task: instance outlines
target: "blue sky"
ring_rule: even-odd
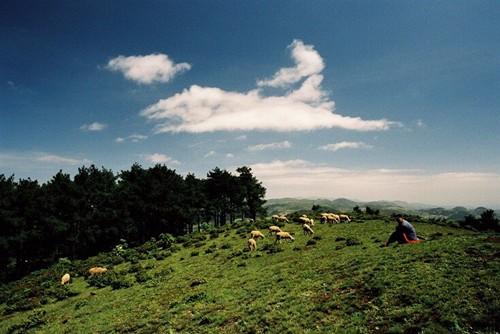
[[[449,205],[487,205],[500,207],[500,93],[500,4],[495,1],[249,1],[245,2],[167,1],[126,2],[4,1],[0,5],[0,173],[46,181],[60,169],[74,174],[79,165],[92,163],[118,171],[138,162],[146,167],[160,161],[182,173],[193,172],[200,177],[216,166],[231,169],[242,164],[250,165],[267,188],[269,197],[347,197],[365,200],[394,199]]]

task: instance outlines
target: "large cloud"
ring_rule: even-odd
[[[415,202],[423,202],[438,205],[497,205],[500,201],[500,174],[496,173],[468,172],[441,172],[429,173],[422,170],[408,169],[351,169],[339,168],[329,165],[318,164],[302,160],[293,160],[283,161],[275,161],[250,165],[254,173],[268,189],[268,198],[288,197],[331,198],[345,197],[363,200],[403,200]]]
[[[130,56],[126,57],[121,55],[109,61],[106,68],[113,71],[121,72],[127,79],[135,81],[141,84],[151,84],[155,82],[169,82],[176,74],[190,69],[191,65],[187,63],[182,63],[176,64],[165,54],[149,54],[151,55],[139,56]]]
[[[361,131],[386,130],[396,123],[384,119],[374,120],[364,120],[359,117],[344,116],[334,113],[335,104],[321,88],[323,77],[320,73],[324,67],[322,58],[313,47],[296,40],[290,46],[296,67],[280,69],[271,79],[257,82],[259,86],[287,87],[288,91],[281,95],[272,96],[264,95],[261,87],[244,93],[224,90],[216,87],[205,87],[194,85],[183,91],[168,98],[160,100],[142,111],[141,115],[150,120],[157,122],[156,132],[187,132],[196,133],[218,131],[256,130],[279,131],[303,131],[324,128],[340,128]]]

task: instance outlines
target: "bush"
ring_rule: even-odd
[[[158,246],[163,248],[164,249],[170,249],[176,240],[171,234],[165,233],[163,233],[158,236],[158,240],[156,242]]]
[[[227,249],[231,248],[231,245],[229,243],[225,243],[221,245],[221,249]]]
[[[262,250],[266,252],[268,254],[272,254],[282,252],[283,250],[278,244],[274,243],[269,243],[271,244],[265,244],[262,248]]]
[[[190,255],[192,256],[190,257],[198,256],[199,255],[199,251],[192,251]]]
[[[345,246],[350,246],[361,245],[362,243],[361,241],[355,238],[348,238],[345,243],[347,245]]]
[[[316,245],[317,242],[315,241],[317,240],[311,239],[306,242],[306,246],[311,246]]]
[[[141,284],[146,282],[153,278],[146,272],[139,272],[135,274],[135,278],[137,283]]]
[[[15,324],[9,327],[7,331],[8,334],[26,333],[29,330],[40,326],[46,323],[45,317],[46,313],[47,312],[42,310],[40,311],[35,311],[31,314],[29,316],[25,321],[19,324]]]

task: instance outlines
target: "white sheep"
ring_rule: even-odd
[[[265,238],[264,234],[263,234],[259,231],[257,230],[255,230],[250,232],[251,236],[251,238],[256,239],[261,238]]]
[[[104,267],[91,267],[88,272],[91,275],[89,276],[94,276],[102,274],[106,272],[107,272],[108,269]]]
[[[271,234],[281,232],[283,231],[279,228],[281,227],[275,226],[270,226],[268,229],[269,233]]]
[[[340,222],[341,221],[345,220],[347,222],[351,222],[351,220],[349,216],[344,214],[343,214],[339,215]]]
[[[257,246],[256,240],[252,238],[250,239],[248,239],[247,244],[250,251],[252,251],[256,250]]]
[[[70,281],[70,275],[71,274],[67,273],[63,275],[61,279],[61,285],[64,285],[69,283]]]
[[[302,228],[303,228],[304,235],[310,235],[314,234],[314,230],[307,224],[303,224]]]
[[[308,224],[312,226],[314,226],[314,220],[311,218],[309,218],[302,216],[300,217],[299,218],[299,222],[302,224]]]
[[[338,223],[340,222],[340,218],[339,215],[331,213],[329,214],[328,214],[327,218],[327,222],[334,224],[332,223]]]
[[[276,233],[276,242],[280,242],[280,244],[282,240],[287,240],[294,241],[295,239],[287,232],[280,232]]]

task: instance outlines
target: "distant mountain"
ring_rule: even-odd
[[[470,215],[478,217],[489,208],[483,207],[478,207],[474,209],[469,209],[463,206],[459,206],[452,208],[435,207],[428,204],[414,203],[410,203],[402,201],[388,201],[384,200],[363,202],[342,198],[332,200],[326,199],[311,199],[289,198],[280,198],[276,199],[269,199],[265,205],[269,214],[276,214],[281,213],[285,214],[301,210],[310,210],[314,205],[319,206],[321,211],[331,211],[346,212],[351,211],[356,205],[364,210],[367,206],[373,209],[378,209],[385,214],[397,213],[408,214],[415,214],[427,217],[442,217],[456,221],[463,220],[465,216]],[[497,216],[500,216],[500,210],[495,210]]]

